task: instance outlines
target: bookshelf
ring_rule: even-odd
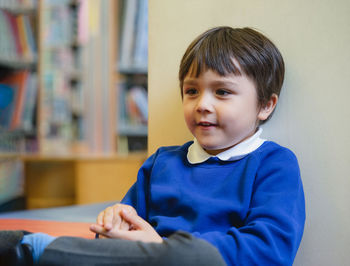
[[[81,55],[86,45],[79,38],[79,23],[81,23],[81,9],[83,6],[83,1],[67,1],[43,0],[38,2],[39,14],[39,30],[38,36],[40,56],[38,64],[39,84],[38,127],[37,137],[38,143],[38,151],[41,153],[69,154],[75,151],[78,142],[84,144],[84,140],[83,129],[86,119],[84,112],[84,93],[83,88],[86,81],[83,76],[84,70]]]
[[[115,199],[119,201],[136,177],[137,171],[146,157],[147,137],[147,32],[136,34],[147,25],[147,0],[130,0],[134,5],[132,40],[132,48],[128,48],[120,41],[124,35],[128,35],[124,12],[129,1],[93,0],[0,0],[0,33],[10,37],[0,39],[0,101],[2,110],[0,121],[0,204],[7,199],[23,195],[27,196],[27,208],[47,207],[79,203],[92,202]],[[24,37],[17,36],[9,22],[9,18],[19,22],[15,25],[25,25]],[[88,191],[96,191],[96,179],[101,185],[101,193],[89,195]],[[124,107],[124,114],[132,109],[133,115],[121,116]],[[137,10],[142,7],[144,11],[141,18]],[[129,58],[125,59],[125,49],[129,49]],[[12,188],[6,195],[1,190]],[[103,186],[104,182],[109,182],[109,187]],[[7,116],[3,116],[6,107]]]
[[[147,126],[148,114],[147,91],[147,68],[148,56],[147,27],[148,1],[142,0],[97,1],[85,0],[13,0],[1,0],[0,5],[1,33],[10,38],[3,38],[0,44],[0,66],[1,72],[0,81],[3,86],[18,87],[18,92],[12,92],[14,101],[7,106],[7,115],[2,114],[0,122],[1,130],[16,136],[22,135],[21,144],[13,152],[24,153],[67,154],[87,152],[104,153],[112,153],[116,151],[123,154],[135,151],[147,151]],[[100,11],[110,8],[110,16],[103,16]]]
[[[66,154],[66,155],[86,153],[115,153],[115,147],[115,92],[112,65],[112,60],[115,56],[113,50],[114,26],[112,22],[115,10],[110,7],[115,6],[114,1],[104,0],[0,0],[0,28],[2,36],[9,36],[0,40],[0,84],[4,87],[18,87],[15,92],[1,90],[3,94],[7,94],[7,100],[6,115],[2,114],[0,118],[1,131],[10,134],[18,135],[18,131],[22,131],[21,148],[12,151],[22,154]],[[106,17],[103,12],[111,10]]]
[[[148,1],[144,0],[120,0],[119,3],[119,49],[116,66],[116,80],[118,105],[117,128],[117,142],[118,152],[122,154],[143,151],[147,151],[147,140],[148,128],[147,124],[148,118],[148,99],[147,95],[148,59]]]
[[[37,91],[37,57],[38,53],[37,46],[36,30],[37,24],[37,5],[36,1],[10,1],[0,0],[0,46],[0,204],[22,197],[25,189],[24,184],[24,164],[17,155],[25,150],[31,145],[26,140],[28,136],[33,135],[35,119],[35,102]]]
[[[80,77],[79,61],[80,44],[77,40],[77,23],[80,1],[28,0],[0,0],[0,28],[2,36],[8,36],[0,40],[0,66],[1,72],[0,81],[3,96],[7,94],[7,99],[3,102],[5,112],[1,114],[0,123],[2,134],[17,136],[22,132],[22,137],[16,139],[23,145],[14,145],[12,152],[21,154],[26,153],[55,153],[64,150],[68,152],[73,143],[81,139],[81,130],[77,125],[83,121],[82,111],[77,116],[73,107],[79,105],[74,102],[74,94],[80,94],[83,81]],[[1,153],[9,151],[0,148]],[[0,145],[5,143],[1,140]]]
[[[35,101],[37,89],[37,41],[36,37],[37,13],[36,1],[8,1],[0,0],[0,46],[0,204],[2,204],[22,197],[24,193],[24,163],[19,159],[18,154],[26,149],[30,144],[26,142],[26,137],[32,135],[35,130],[32,125],[35,117]]]

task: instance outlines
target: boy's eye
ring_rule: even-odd
[[[197,90],[193,88],[190,88],[185,90],[185,94],[193,96],[191,95],[195,95],[199,92]]]
[[[227,90],[223,89],[217,89],[215,93],[219,96],[225,96],[231,94],[231,92]]]

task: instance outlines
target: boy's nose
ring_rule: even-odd
[[[209,94],[207,93],[203,93],[198,99],[198,101],[196,107],[196,111],[199,112],[212,112],[213,110],[212,100]]]

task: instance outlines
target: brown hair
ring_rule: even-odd
[[[266,105],[273,93],[279,95],[282,87],[284,76],[284,62],[281,54],[275,45],[266,37],[262,34],[251,28],[233,28],[225,26],[226,27],[218,27],[210,29],[199,36],[189,45],[180,63],[179,75],[181,94],[183,96],[182,88],[185,77],[189,74],[198,77],[202,71],[209,69],[215,71],[222,76],[230,74],[242,75],[241,71],[255,82],[258,98],[258,102],[260,106]],[[239,66],[235,65],[234,59],[237,61]]]

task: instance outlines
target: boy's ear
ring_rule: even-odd
[[[276,94],[272,94],[270,98],[270,99],[265,106],[262,106],[259,112],[258,117],[259,120],[262,121],[266,120],[272,113],[275,108],[278,101],[278,97]]]

